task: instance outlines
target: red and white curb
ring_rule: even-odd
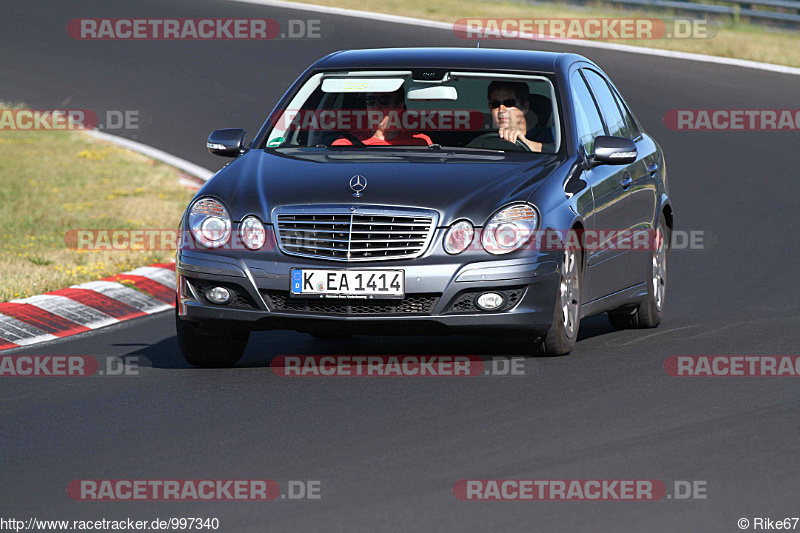
[[[41,295],[0,303],[0,351],[52,340],[96,329],[123,321],[167,310],[174,308],[176,283],[173,263],[145,266],[100,280],[80,284]]]
[[[142,267],[97,281],[88,282],[41,295],[0,303],[0,351],[50,341],[174,308],[176,283],[173,262]],[[173,166],[197,181],[186,180],[181,181],[195,190],[215,174],[209,170],[152,147],[124,138],[93,130],[88,133],[96,138],[110,142]]]

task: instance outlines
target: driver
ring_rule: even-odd
[[[525,115],[529,110],[529,90],[527,84],[523,82],[494,81],[489,84],[487,92],[489,105],[493,122],[493,126],[499,130],[499,136],[508,142],[515,143],[519,140],[523,142],[534,152],[542,152],[542,143],[530,140],[525,136],[528,130]]]
[[[352,136],[367,145],[409,145],[430,146],[432,142],[429,136],[422,133],[413,133],[407,130],[393,128],[389,129],[390,111],[396,111],[395,118],[406,109],[404,88],[400,87],[397,91],[390,93],[370,93],[365,96],[365,104],[368,111],[379,111],[383,113],[383,117],[372,132],[355,132]],[[352,140],[345,138],[340,138],[333,142],[332,145],[339,146],[353,145]]]

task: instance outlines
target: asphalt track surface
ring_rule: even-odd
[[[465,337],[357,337],[350,341],[322,342],[303,334],[276,332],[254,334],[240,366],[229,370],[191,370],[178,353],[172,315],[165,313],[59,341],[9,353],[140,357],[139,377],[3,379],[0,385],[0,517],[64,519],[218,517],[224,531],[736,531],[738,518],[798,516],[800,415],[797,378],[673,378],[664,373],[663,362],[670,355],[800,355],[800,286],[798,282],[797,133],[674,132],[661,121],[667,110],[682,108],[797,109],[799,77],[740,68],[545,43],[506,42],[486,45],[573,51],[589,56],[609,73],[666,154],[677,229],[704,231],[706,249],[671,253],[666,318],[657,330],[614,332],[603,315],[584,321],[576,349],[566,358],[527,358],[524,377],[457,379],[287,379],[274,375],[269,366],[273,356],[295,354],[469,354],[485,356],[519,354],[519,347],[489,339]],[[218,1],[125,2],[5,0],[0,16],[0,97],[36,108],[138,109],[141,129],[123,134],[212,169],[224,162],[207,154],[203,142],[211,129],[243,126],[253,133],[291,81],[312,61],[333,50],[359,47],[466,45],[446,31]],[[66,22],[77,17],[258,17],[320,19],[330,33],[325,39],[263,42],[75,41],[65,33]],[[75,502],[64,491],[72,479],[210,479],[322,480],[320,501],[248,503]],[[461,502],[451,492],[456,480],[473,478],[570,479],[646,479],[707,481],[706,500],[642,502]]]

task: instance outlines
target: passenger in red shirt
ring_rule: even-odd
[[[355,132],[351,135],[366,145],[374,146],[379,145],[385,146],[397,145],[430,146],[432,142],[429,136],[422,133],[414,133],[406,130],[388,129],[390,116],[386,112],[395,111],[401,113],[406,109],[404,88],[400,87],[397,91],[390,93],[370,93],[365,96],[365,104],[368,110],[377,110],[385,113],[383,118],[374,132]],[[332,146],[346,146],[354,144],[350,139],[343,137],[333,141]]]

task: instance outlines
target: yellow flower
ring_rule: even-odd
[[[88,150],[83,150],[78,153],[78,157],[87,159],[92,160],[98,160],[102,159],[104,155],[101,152]]]

